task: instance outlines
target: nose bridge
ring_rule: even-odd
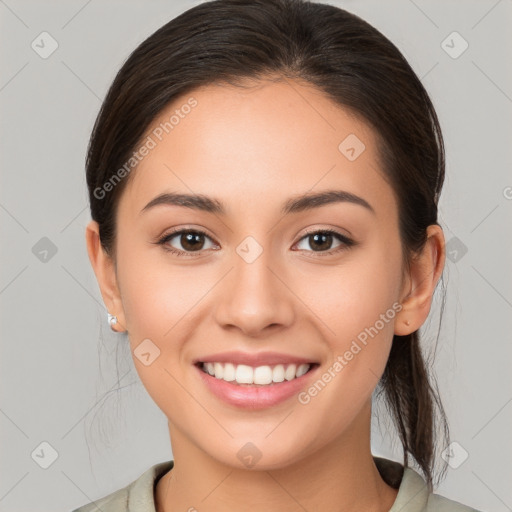
[[[228,276],[220,296],[216,314],[219,324],[236,326],[247,334],[255,335],[269,325],[281,325],[288,324],[292,318],[293,310],[289,295],[284,285],[274,274],[276,270],[270,271],[276,266],[271,257],[271,250],[264,249],[253,237],[246,237],[235,249],[232,260],[233,269]]]

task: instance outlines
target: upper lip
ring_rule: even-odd
[[[231,363],[236,365],[241,364],[254,367],[267,365],[270,366],[280,364],[312,364],[317,362],[303,357],[282,353],[272,352],[268,352],[249,353],[237,351],[228,351],[204,356],[195,360],[194,364],[210,362]]]

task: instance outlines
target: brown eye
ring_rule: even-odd
[[[308,236],[310,245],[315,251],[318,250],[322,251],[323,250],[330,250],[333,241],[333,237],[331,234],[323,233],[316,233]]]
[[[356,245],[354,241],[339,233],[333,230],[318,230],[306,234],[299,242],[299,244],[305,241],[313,251],[309,252],[314,252],[330,254],[347,248]],[[334,240],[338,240],[339,243],[333,249],[332,245]],[[299,247],[300,250],[308,250],[307,248]]]
[[[202,231],[192,230],[180,230],[166,235],[160,239],[157,243],[163,246],[164,249],[179,256],[188,256],[193,255],[190,253],[198,253],[203,250],[210,248],[216,244],[211,243],[211,238]],[[205,248],[205,242],[209,239],[211,246]]]
[[[189,251],[194,251],[202,249],[204,245],[204,237],[202,234],[194,232],[189,232],[187,233],[182,233],[179,237],[179,241],[184,249],[184,250]]]

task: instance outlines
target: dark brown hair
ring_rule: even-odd
[[[414,254],[422,249],[426,240],[426,227],[437,223],[437,205],[444,179],[445,163],[443,139],[437,116],[429,96],[418,78],[398,49],[380,32],[357,16],[334,6],[300,0],[216,0],[195,6],[164,25],[139,45],[122,66],[109,89],[95,123],[88,148],[86,172],[92,218],[99,223],[102,248],[115,259],[116,207],[123,190],[134,170],[106,190],[105,185],[130,159],[154,119],[169,103],[203,85],[226,83],[242,86],[243,79],[262,79],[272,76],[301,80],[315,86],[334,102],[354,112],[368,123],[377,133],[383,172],[392,186],[398,202],[404,269],[408,269]],[[413,457],[425,475],[431,492],[437,433],[436,405],[439,411],[440,430],[448,439],[448,426],[439,395],[430,384],[428,368],[420,346],[418,331],[406,336],[394,336],[388,362],[378,388],[384,395],[403,447],[405,467],[409,465],[409,455]]]

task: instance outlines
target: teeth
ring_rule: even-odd
[[[223,378],[224,369],[221,363],[215,362],[214,365],[214,374],[216,378],[221,379]]]
[[[273,374],[272,378],[273,382],[279,383],[284,381],[285,372],[284,367],[282,364],[278,364],[280,365],[275,366],[273,370]]]
[[[302,364],[297,368],[296,377],[299,377],[305,374],[309,369],[309,365],[307,364]]]
[[[285,365],[279,364],[273,367],[266,365],[265,366],[253,367],[241,364],[237,365],[230,363],[209,362],[202,364],[202,369],[211,376],[230,382],[234,381],[238,384],[245,384],[268,385],[274,383],[279,383],[285,380],[290,381],[303,375],[310,369],[311,364],[302,364],[298,366],[294,364]]]
[[[224,366],[224,370],[223,379],[229,382],[235,380],[235,374],[236,376],[235,369],[236,371],[235,366],[231,363],[226,363]]]
[[[244,365],[238,365],[236,368],[235,377],[236,383],[253,384],[253,371],[252,367]]]
[[[254,368],[254,373],[253,382],[261,385],[270,384],[273,380],[273,371],[270,366],[262,366]]]
[[[291,380],[296,376],[296,365],[290,365],[286,368],[284,376],[286,380],[290,381]]]

